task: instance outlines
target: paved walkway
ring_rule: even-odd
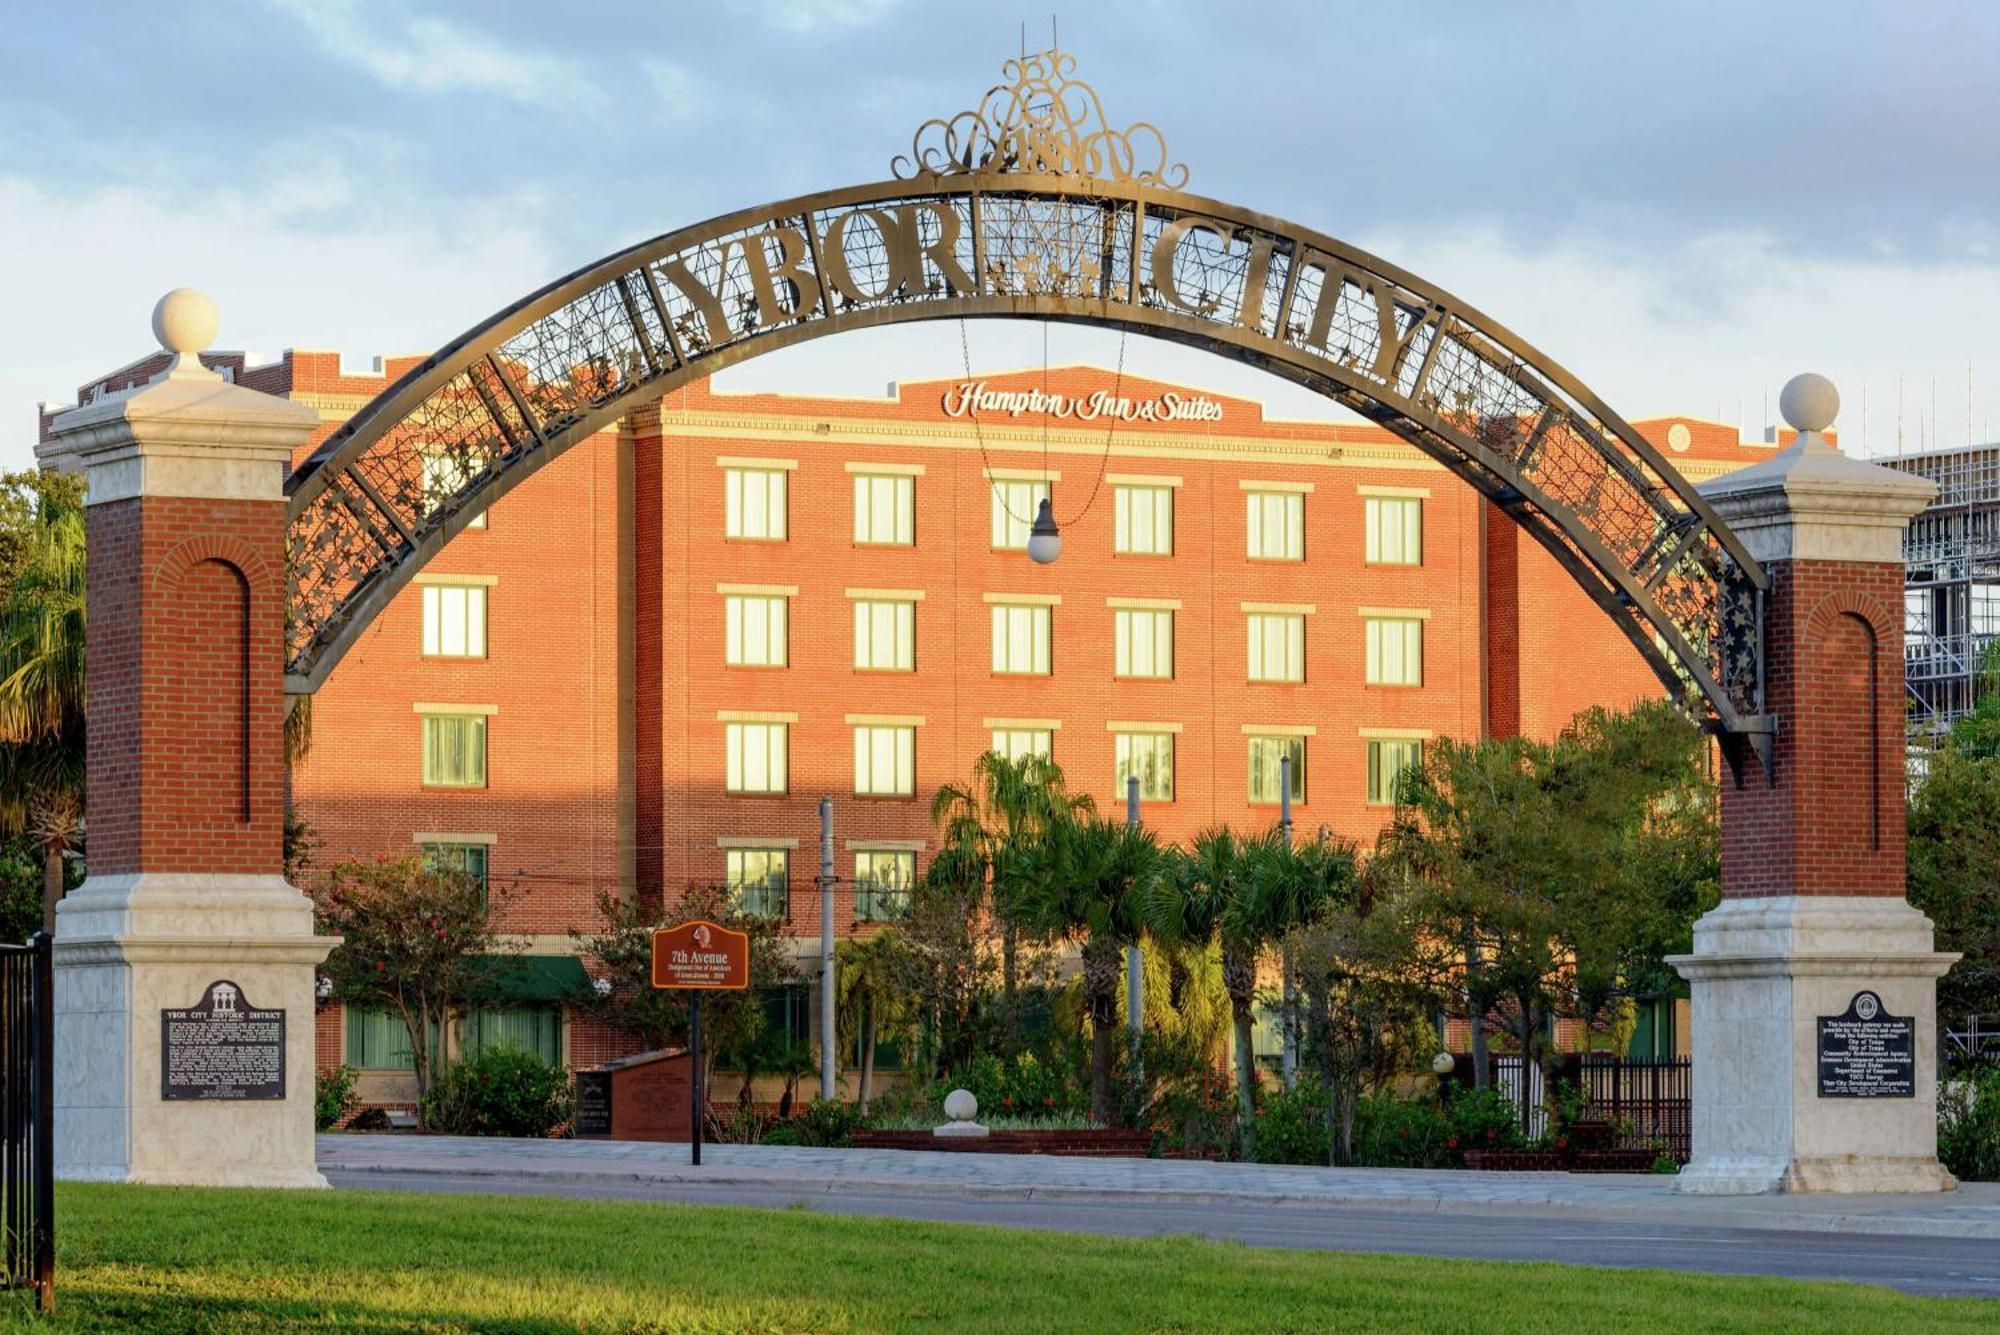
[[[974,1198],[1148,1201],[1167,1206],[1255,1203],[1266,1206],[1352,1206],[1469,1215],[1526,1214],[1623,1222],[1848,1233],[2000,1239],[2000,1183],[1968,1184],[1942,1195],[1695,1197],[1677,1195],[1670,1176],[1321,1168],[1222,1163],[725,1145],[706,1146],[701,1168],[688,1164],[688,1146],[639,1142],[543,1141],[371,1134],[320,1136],[319,1165],[328,1172],[724,1185],[782,1190],[803,1197],[852,1191]]]

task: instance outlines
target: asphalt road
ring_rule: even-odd
[[[1163,1216],[1161,1206],[1143,1201],[987,1200],[946,1192],[930,1195],[853,1191],[804,1193],[771,1188],[607,1180],[585,1181],[329,1170],[325,1174],[336,1188],[514,1194],[780,1208],[802,1203],[822,1212],[1127,1236],[1196,1235],[1270,1247],[1445,1256],[1490,1260],[1579,1262],[1619,1268],[1661,1268],[1871,1283],[1923,1295],[2000,1297],[2000,1241],[1606,1222],[1520,1213],[1469,1214],[1336,1207],[1204,1205]]]

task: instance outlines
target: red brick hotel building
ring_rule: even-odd
[[[599,893],[670,899],[691,883],[728,883],[748,906],[780,919],[816,968],[818,799],[834,797],[840,934],[887,916],[932,849],[929,796],[987,750],[1047,749],[1076,785],[1116,808],[1127,771],[1141,775],[1144,819],[1172,842],[1216,821],[1257,828],[1275,818],[1278,756],[1295,756],[1297,823],[1369,842],[1385,818],[1393,775],[1429,737],[1552,733],[1584,705],[1625,703],[1660,689],[1636,653],[1540,548],[1438,464],[1373,426],[1270,420],[1254,401],[1085,366],[898,385],[882,398],[718,393],[701,381],[552,462],[456,539],[378,619],[315,698],[314,745],[292,778],[295,803],[323,841],[320,860],[425,849],[515,889],[503,925],[521,936],[548,988],[475,1021],[474,1041],[504,1035],[578,1066],[614,1055],[611,1039],[566,1017],[557,997],[581,976],[570,929],[590,924]],[[354,376],[330,353],[296,351],[265,367],[225,353],[206,358],[254,387],[314,405],[328,433],[411,364]],[[1772,448],[1714,423],[1675,417],[1636,425],[1695,481],[1756,461]],[[322,1015],[321,1062],[361,1067],[376,1098],[398,1086],[400,1035],[382,1017]],[[1044,494],[1063,525],[1063,557],[1047,567],[1026,559],[1027,528]],[[157,370],[150,358],[83,390],[84,400]],[[812,1033],[802,990],[775,1002],[801,1034]]]

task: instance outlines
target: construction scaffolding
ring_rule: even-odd
[[[1912,752],[1920,757],[1932,750],[1954,722],[1971,711],[1984,690],[2000,688],[1993,678],[1991,658],[2000,639],[2000,442],[1878,461],[1934,481],[1940,494],[1911,523],[1905,541],[1906,579],[1905,666]]]

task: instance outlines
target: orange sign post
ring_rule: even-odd
[[[749,935],[705,920],[694,921],[656,930],[652,935],[651,982],[656,989],[691,990],[690,1036],[691,1164],[700,1166],[705,1117],[701,1031],[701,996],[704,991],[745,990],[749,985]]]

